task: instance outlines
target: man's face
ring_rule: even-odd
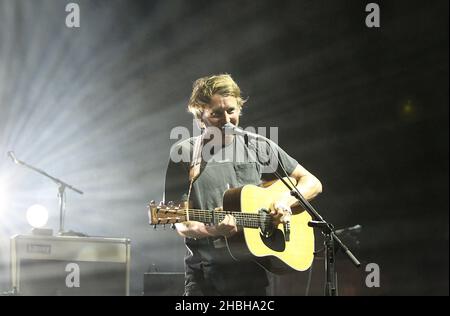
[[[229,122],[236,126],[239,124],[240,108],[235,97],[231,96],[224,97],[220,95],[214,94],[211,99],[210,106],[205,108],[202,114],[201,120],[204,124],[207,129],[210,127],[214,127],[218,129],[222,132],[222,142],[226,144],[230,143],[233,139],[233,135],[226,135],[222,129],[225,124]]]

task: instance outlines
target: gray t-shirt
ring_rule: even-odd
[[[276,179],[275,170],[281,175],[285,177],[280,162],[289,176],[299,163],[272,141],[249,139],[242,136],[236,136],[232,144],[221,148],[214,148],[206,144],[203,148],[203,152],[200,173],[193,184],[190,197],[191,206],[196,209],[211,210],[222,205],[223,193],[230,188],[240,187],[247,184],[255,184]],[[210,238],[197,239],[186,238],[187,253],[185,258],[186,276],[186,285],[194,287],[205,280],[220,292],[229,295],[243,287],[251,285],[257,287],[267,287],[267,279],[264,269],[254,262],[237,262],[232,259],[226,248],[217,247],[217,241]],[[195,139],[191,138],[173,145],[166,175],[165,192],[165,202],[172,201],[177,202],[186,200],[189,188],[189,171]]]

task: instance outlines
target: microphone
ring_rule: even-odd
[[[225,132],[227,134],[232,135],[236,135],[247,136],[253,138],[261,138],[261,136],[257,134],[249,132],[246,131],[228,122],[222,128]]]
[[[20,161],[16,159],[18,158],[15,157],[15,155],[13,151],[10,151],[7,153],[10,158],[11,158],[14,163],[19,164],[20,164]]]

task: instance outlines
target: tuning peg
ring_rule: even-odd
[[[153,209],[156,205],[155,201],[153,200],[151,200],[149,204],[146,206],[150,209]]]
[[[176,228],[175,224],[173,223],[172,222],[171,227],[174,231]]]
[[[166,230],[166,224],[163,224],[163,229]]]
[[[168,207],[172,208],[174,206],[174,202],[173,201],[169,201],[167,204]]]
[[[154,230],[158,229],[157,228],[157,225],[155,223],[153,226]]]

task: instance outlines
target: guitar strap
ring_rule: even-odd
[[[201,136],[197,137],[194,143],[193,153],[192,160],[190,165],[189,174],[189,182],[190,182],[189,186],[188,197],[186,205],[189,205],[191,191],[193,183],[198,177],[200,175],[201,169],[202,158],[202,154],[204,135],[203,130]],[[219,237],[217,238],[208,238],[215,248],[222,248],[226,247],[226,242],[224,237]],[[189,206],[186,206],[186,220],[189,221]]]
[[[189,170],[189,180],[191,183],[196,180],[200,173],[200,169],[202,160],[202,155],[201,155],[203,139],[203,133],[202,135],[197,137],[194,142],[193,152],[192,159]]]
[[[189,204],[192,187],[193,183],[198,177],[200,175],[202,158],[202,153],[204,133],[203,133],[195,139],[194,144],[192,158],[189,170],[189,187],[186,206],[186,220],[189,221]]]

